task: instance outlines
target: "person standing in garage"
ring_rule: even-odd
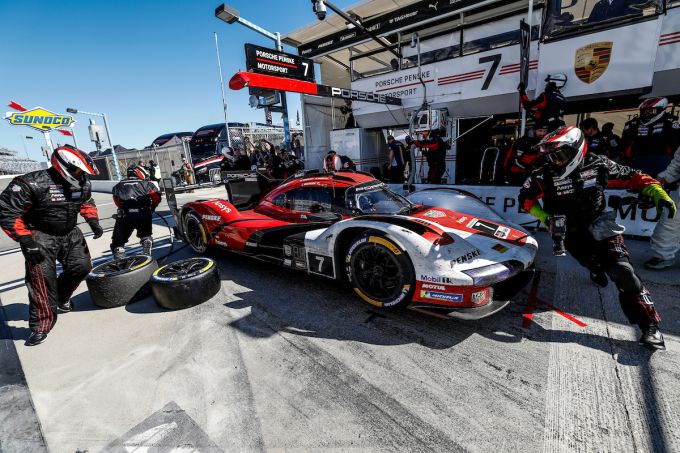
[[[0,224],[7,235],[19,243],[26,262],[26,282],[29,300],[29,325],[31,333],[25,345],[32,346],[42,343],[56,323],[58,310],[68,312],[73,311],[72,294],[92,268],[88,247],[81,231],[77,226],[78,213],[86,220],[94,234],[94,239],[101,237],[103,232],[98,220],[98,211],[92,198],[89,176],[99,174],[93,162],[87,154],[71,146],[63,146],[56,149],[51,156],[51,168],[32,172],[16,177],[0,195]],[[57,276],[56,261],[62,264],[62,273]]]
[[[440,131],[434,128],[428,135],[427,139],[422,141],[416,140],[414,142],[416,146],[422,149],[422,153],[426,157],[428,165],[428,184],[441,184],[443,176],[446,170],[446,157],[447,145],[440,136]]]
[[[127,169],[127,179],[116,184],[112,190],[113,200],[119,209],[117,214],[110,248],[115,259],[125,259],[125,251],[124,247],[133,232],[137,229],[137,234],[143,249],[143,254],[150,255],[153,246],[152,229],[152,219],[153,213],[161,200],[160,194],[153,183],[149,180],[149,176],[144,167],[132,165]]]

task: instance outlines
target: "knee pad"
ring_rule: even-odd
[[[632,265],[627,261],[619,261],[612,266],[606,271],[612,281],[616,284],[620,292],[639,294],[643,289],[641,282],[636,274]]]

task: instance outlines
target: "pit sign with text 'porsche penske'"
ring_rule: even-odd
[[[246,62],[247,70],[258,73],[279,76],[287,78],[311,82],[315,82],[314,65],[313,60],[295,55],[282,52],[250,44],[245,44]]]
[[[41,107],[37,107],[32,109],[20,112],[8,112],[5,118],[11,125],[27,126],[38,130],[42,132],[47,132],[53,129],[70,126],[74,121],[72,117],[67,115],[61,115],[47,110]]]

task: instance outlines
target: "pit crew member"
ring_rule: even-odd
[[[656,226],[650,241],[650,247],[653,253],[652,258],[645,263],[645,267],[652,269],[663,269],[672,266],[674,263],[676,254],[680,248],[680,216],[676,216],[672,218],[662,215]],[[676,151],[673,159],[667,168],[658,175],[658,179],[676,204],[680,203],[680,146]]]
[[[519,200],[524,209],[547,226],[551,225],[551,216],[560,215],[566,216],[567,231],[565,241],[566,248],[582,265],[590,270],[592,281],[601,286],[607,286],[607,276],[616,284],[619,291],[619,300],[625,315],[632,324],[637,324],[642,332],[640,343],[650,348],[665,349],[663,337],[658,327],[660,319],[650,295],[640,280],[630,262],[629,255],[622,236],[623,228],[616,224],[614,211],[605,212],[605,187],[624,188],[640,192],[651,197],[659,209],[668,208],[670,215],[675,213],[675,205],[659,185],[656,180],[645,174],[614,162],[606,157],[587,152],[587,144],[582,132],[577,128],[571,126],[559,129],[546,137],[538,146],[547,164],[536,169],[526,181],[520,191]],[[543,207],[538,203],[543,199]]]
[[[539,158],[539,152],[533,147],[537,144],[544,138],[547,133],[547,126],[542,123],[538,123],[531,129],[527,130],[526,134],[515,141],[508,152],[504,161],[504,167],[507,182],[512,185],[520,185],[524,182]]]
[[[429,132],[427,139],[422,141],[416,140],[414,142],[416,146],[422,149],[422,153],[426,158],[428,165],[428,184],[441,184],[441,181],[446,169],[446,164],[445,160],[446,156],[447,145],[440,136],[440,130],[434,129]]]
[[[567,79],[566,75],[562,74],[547,75],[544,92],[539,95],[536,99],[532,100],[527,97],[525,84],[521,83],[517,86],[520,96],[520,101],[523,107],[535,121],[539,121],[545,123],[548,128],[548,133],[565,125],[564,116],[566,105],[566,100],[560,90],[566,85]]]
[[[127,170],[127,178],[116,184],[112,190],[113,200],[118,208],[110,248],[115,259],[121,259],[125,257],[125,251],[124,246],[135,229],[144,253],[150,256],[153,245],[152,230],[152,220],[153,212],[161,201],[161,197],[155,185],[150,181],[149,176],[145,168],[137,165],[132,165]]]
[[[668,104],[667,98],[651,98],[643,101],[640,105],[640,115],[632,119],[625,124],[622,138],[624,154],[622,162],[655,177],[669,165],[677,148],[680,144],[680,125],[675,117],[666,111]]]
[[[337,154],[337,152],[331,149],[327,154],[324,160],[324,171],[328,173],[334,172],[342,170],[356,170],[356,166],[350,158],[346,156]]]
[[[29,325],[31,332],[26,344],[30,346],[42,343],[56,323],[58,309],[65,313],[74,309],[70,299],[74,291],[91,269],[90,253],[82,232],[77,226],[78,213],[86,220],[94,234],[94,239],[101,237],[103,232],[98,220],[98,211],[92,198],[89,176],[99,174],[93,162],[86,153],[69,146],[63,146],[56,149],[51,156],[51,168],[32,172],[14,178],[0,196],[0,224],[7,235],[19,243],[26,262],[26,282],[29,300]],[[62,264],[62,273],[57,277],[56,261]]]

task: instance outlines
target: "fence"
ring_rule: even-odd
[[[22,174],[44,168],[46,168],[44,164],[30,159],[6,155],[0,155],[0,175],[13,175]]]
[[[160,169],[162,178],[170,178],[172,173],[180,168],[183,157],[187,156],[187,145],[183,142],[182,144],[151,148],[126,152],[117,154],[118,166],[124,178],[126,170],[131,164],[135,164],[141,160],[146,164],[152,159]],[[95,179],[105,179],[103,180],[115,179],[115,172],[112,155],[108,155],[93,159],[101,174]]]

